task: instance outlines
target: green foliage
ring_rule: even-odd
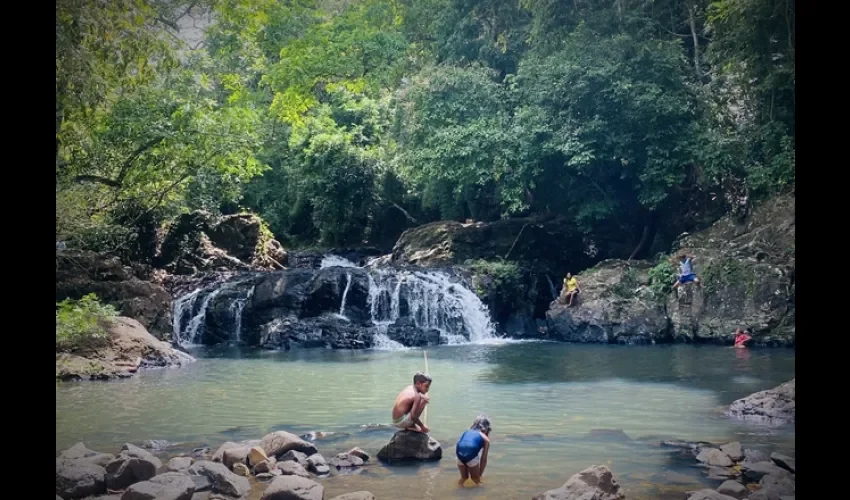
[[[464,265],[476,275],[486,277],[486,280],[476,279],[476,292],[480,297],[490,296],[490,303],[497,309],[513,309],[512,305],[523,298],[527,290],[522,278],[521,268],[517,263],[513,262],[478,260],[467,260]]]
[[[102,304],[94,293],[83,296],[80,300],[66,299],[56,305],[56,350],[73,352],[82,351],[104,345],[108,339],[108,322],[117,315],[116,309],[108,304]]]
[[[672,292],[672,288],[677,276],[677,270],[668,259],[663,259],[655,266],[649,270],[649,287],[653,294],[657,298],[662,298],[666,297]]]

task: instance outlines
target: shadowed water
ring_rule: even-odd
[[[431,499],[454,498],[499,499],[528,498],[543,491],[561,486],[571,475],[592,464],[608,464],[630,498],[681,498],[683,492],[702,485],[715,486],[689,459],[679,459],[673,450],[659,446],[661,439],[703,440],[720,443],[736,439],[747,446],[794,455],[794,427],[768,428],[727,419],[722,414],[723,407],[738,398],[794,378],[794,350],[777,349],[738,350],[711,346],[623,346],[522,343],[518,344],[445,346],[428,350],[429,367],[434,380],[428,414],[432,435],[444,445],[444,459],[432,465],[387,467],[373,462],[351,475],[336,475],[323,479],[327,498],[349,491],[369,490],[382,499]],[[226,440],[257,439],[269,431],[281,429],[303,434],[309,431],[331,431],[339,434],[315,443],[325,458],[358,445],[373,456],[394,432],[389,428],[363,428],[364,424],[389,422],[392,401],[414,372],[425,368],[421,350],[391,352],[312,350],[281,351],[196,351],[199,361],[182,369],[147,371],[130,380],[106,383],[68,383],[57,386],[56,442],[58,451],[80,441],[99,451],[116,452],[123,443],[162,438],[178,443],[173,453],[205,444],[214,448]],[[492,448],[482,488],[457,489],[454,442],[482,411],[493,420]],[[587,436],[593,429],[620,429],[627,435],[611,434]]]

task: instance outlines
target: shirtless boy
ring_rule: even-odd
[[[427,394],[432,381],[431,377],[421,372],[417,372],[414,376],[413,381],[413,385],[408,386],[400,392],[395,401],[392,412],[393,425],[401,429],[417,432],[421,432],[428,433],[430,430],[419,418],[429,401]]]

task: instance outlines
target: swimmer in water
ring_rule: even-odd
[[[477,417],[470,428],[463,433],[457,443],[456,448],[457,463],[461,476],[458,485],[463,487],[467,479],[471,478],[475,484],[479,485],[486,466],[490,442],[489,436],[491,429],[491,425],[487,416],[483,414]]]

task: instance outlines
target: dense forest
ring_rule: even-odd
[[[118,251],[142,262],[153,258],[158,230],[177,214],[200,208],[215,213],[255,212],[286,247],[390,246],[404,229],[437,219],[484,220],[533,215],[569,217],[580,231],[616,257],[641,257],[665,249],[678,233],[704,226],[725,212],[744,211],[755,202],[795,187],[795,3],[791,0],[208,0],[56,0],[56,238],[79,248]],[[196,25],[204,30],[196,41],[185,35]]]

